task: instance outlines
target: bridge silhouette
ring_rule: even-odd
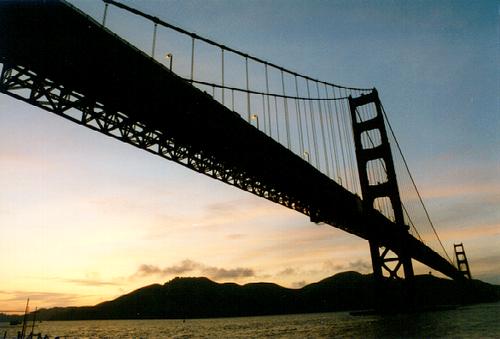
[[[447,254],[430,219],[387,118],[384,108],[375,89],[347,87],[314,79],[202,37],[112,0],[104,0],[102,22],[97,21],[64,1],[0,2],[0,61],[2,65],[0,91],[92,129],[309,216],[311,221],[331,225],[369,241],[375,277],[413,278],[412,258],[454,279],[461,280],[470,273],[456,267]],[[114,33],[110,24],[111,9],[116,13],[140,18],[151,25],[151,46],[141,40],[138,47]]]

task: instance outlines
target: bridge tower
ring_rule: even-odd
[[[468,262],[463,244],[464,243],[459,243],[461,244],[454,244],[454,249],[457,262],[457,266],[459,271],[466,277],[469,279],[472,279]]]
[[[354,98],[349,95],[349,100],[359,177],[363,199],[363,208],[368,217],[374,213],[378,213],[374,207],[376,199],[384,199],[393,209],[393,220],[400,230],[400,240],[396,248],[392,247],[391,251],[383,245],[383,236],[378,234],[370,234],[369,244],[374,274],[377,281],[382,281],[385,272],[391,280],[402,279],[401,268],[404,274],[404,278],[409,281],[414,277],[414,273],[411,258],[406,252],[406,247],[403,240],[408,233],[409,227],[405,225],[403,211],[396,176],[391,150],[387,135],[381,104],[375,88],[371,93]],[[369,168],[374,166],[381,166],[380,172],[384,172],[385,178],[376,178],[381,181],[373,182],[373,175],[369,176]],[[371,109],[372,115],[364,120],[359,110]],[[374,105],[375,109],[366,106]]]

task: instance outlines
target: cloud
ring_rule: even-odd
[[[243,234],[230,234],[226,236],[228,237],[227,238],[231,240],[235,240],[240,239],[246,236]]]
[[[119,278],[112,279],[115,281],[110,281],[102,280],[98,278],[98,274],[87,274],[87,277],[78,279],[76,278],[46,277],[44,275],[43,277],[37,276],[29,277],[30,279],[54,281],[68,283],[73,284],[90,287],[109,286],[121,286],[122,284]],[[0,290],[0,294],[2,293]]]
[[[290,268],[287,268],[277,273],[278,276],[286,276],[291,275],[296,273],[296,271],[294,269],[289,267]]]
[[[206,267],[202,269],[202,273],[207,276],[214,279],[232,279],[255,276],[254,270],[249,268],[240,268],[228,269],[213,267]]]
[[[140,265],[140,266],[135,274],[135,275],[142,276],[146,276],[160,274],[162,273],[162,270],[157,266],[145,264]]]
[[[187,259],[177,264],[163,268],[153,265],[143,264],[139,266],[138,270],[130,277],[132,278],[143,277],[155,275],[159,276],[180,275],[187,273],[196,272],[202,275],[216,280],[219,279],[234,279],[255,276],[255,272],[253,269],[249,268],[238,267],[229,269],[212,266],[208,266],[204,264]]]
[[[424,198],[428,199],[439,198],[441,199],[446,198],[469,197],[472,196],[497,196],[497,193],[500,189],[500,184],[493,182],[488,182],[484,183],[467,183],[459,185],[455,183],[440,185],[432,185],[426,186],[422,189]]]
[[[15,290],[13,291],[1,291],[0,293],[1,297],[0,302],[2,304],[14,305],[10,308],[17,308],[21,311],[24,310],[24,306],[28,297],[30,300],[30,305],[37,305],[39,308],[44,307],[49,307],[65,305],[79,304],[83,296],[80,294],[53,292],[27,291],[21,291]]]
[[[115,282],[108,281],[104,281],[92,279],[61,279],[64,281],[69,283],[87,286],[116,286],[120,285],[119,283]]]
[[[333,272],[339,271],[345,268],[345,265],[341,264],[336,264],[331,261],[331,260],[327,260],[323,262],[323,269],[326,271],[335,271]]]
[[[477,162],[459,163],[452,161],[456,154],[447,154],[451,159],[435,159],[431,162],[426,164],[428,173],[434,173],[431,177],[427,178],[418,185],[421,194],[425,201],[430,201],[435,200],[438,202],[463,200],[468,201],[476,201],[479,199],[487,203],[498,204],[500,197],[498,193],[500,190],[500,181],[497,174],[500,169],[499,162],[489,162],[495,158],[477,160]],[[443,164],[447,164],[447,169],[445,172],[439,167]]]
[[[157,239],[161,237],[170,237],[173,230],[177,230],[177,234],[189,236],[190,233],[210,232],[210,236],[214,236],[214,230],[221,230],[225,227],[231,227],[231,231],[226,237],[227,239],[234,240],[249,236],[248,227],[241,231],[236,228],[243,228],[244,225],[252,225],[263,219],[267,221],[277,218],[280,220],[290,217],[294,212],[284,207],[280,207],[264,199],[249,195],[243,198],[217,202],[213,202],[202,206],[197,206],[176,212],[172,211],[167,214],[162,214],[156,221],[156,225],[162,225],[162,227],[150,227],[146,236],[147,239]]]
[[[174,265],[169,267],[163,268],[162,273],[166,275],[173,274],[182,274],[187,272],[192,271],[202,266],[202,264],[193,261],[188,259],[182,261],[179,265]]]
[[[138,269],[135,275],[142,276],[159,275],[164,276],[162,275],[181,274],[193,271],[202,265],[189,259],[185,259],[179,264],[163,268],[154,265],[142,264]]]
[[[488,283],[495,284],[500,284],[500,253],[496,252],[489,255],[481,257],[468,257],[471,273],[473,279],[478,279]]]
[[[349,263],[346,268],[346,270],[352,270],[363,273],[372,270],[372,267],[370,263],[366,261],[360,259]]]
[[[486,224],[482,225],[478,224],[470,227],[446,229],[442,229],[438,230],[440,238],[444,240],[450,240],[463,239],[470,240],[476,238],[492,239],[496,238],[500,236],[500,224],[496,223],[491,224]]]
[[[282,217],[289,216],[292,212],[286,208],[280,208],[266,200],[250,196],[246,196],[243,198],[230,200],[211,203],[205,206],[202,218],[203,221],[198,224],[203,227],[211,228],[215,226],[229,225],[236,225],[254,221],[260,218]]]
[[[343,271],[356,271],[362,273],[371,272],[372,268],[371,264],[367,261],[360,259],[359,259],[355,261],[351,261],[346,264],[335,264],[331,261],[325,261],[323,264],[325,270],[334,271],[334,272]]]

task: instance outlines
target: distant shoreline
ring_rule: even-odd
[[[243,285],[232,283],[219,284],[206,278],[176,278],[162,285],[155,284],[144,287],[110,301],[103,302],[94,306],[68,307],[57,307],[38,310],[37,320],[110,320],[153,319],[196,319],[320,313],[344,311],[372,310],[381,300],[404,300],[402,282],[387,281],[381,295],[376,294],[372,275],[365,275],[355,272],[344,272],[298,289],[285,288],[273,283],[254,283]],[[464,284],[428,275],[421,275],[415,277],[415,300],[419,302],[417,308],[432,310],[443,305],[463,305],[486,302],[498,302],[500,298],[500,286],[488,284],[477,280],[468,281]],[[389,312],[405,310],[405,303],[394,303],[387,306],[385,310]],[[0,314],[0,323],[22,318],[22,315],[12,315]]]

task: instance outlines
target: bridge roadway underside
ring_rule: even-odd
[[[450,277],[458,279],[462,277],[452,265],[432,250],[375,210],[363,211],[360,198],[345,189],[280,144],[249,124],[238,115],[170,71],[161,64],[129,44],[81,12],[64,2],[39,0],[26,2],[14,1],[0,2],[0,60],[3,65],[1,91],[98,131],[174,161],[192,169],[310,216],[312,220],[320,221],[367,239],[375,239],[397,253],[403,245],[413,258]],[[75,109],[83,113],[78,119],[69,112]]]

